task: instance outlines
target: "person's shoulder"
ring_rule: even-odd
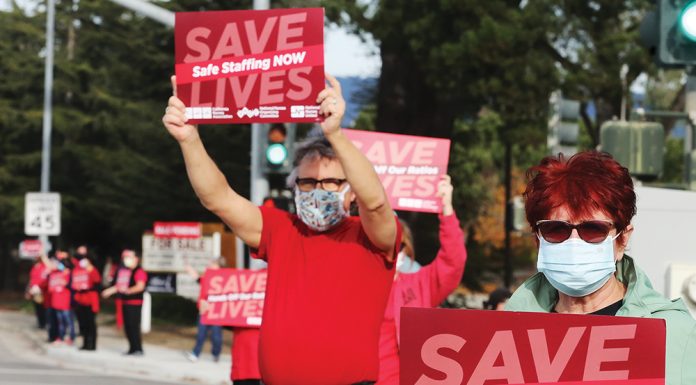
[[[274,224],[289,225],[293,225],[298,217],[296,215],[284,210],[279,209],[274,207],[269,207],[261,206],[259,208],[261,212],[264,222],[270,222]]]

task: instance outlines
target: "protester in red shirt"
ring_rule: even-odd
[[[258,361],[258,353],[260,332],[259,328],[251,328],[233,327],[232,356],[232,362],[230,376],[233,385],[261,385],[261,376]]]
[[[124,322],[124,328],[129,344],[129,349],[124,355],[141,356],[144,354],[142,347],[141,332],[141,324],[143,297],[147,281],[147,274],[139,265],[139,258],[133,250],[124,250],[122,253],[122,264],[116,272],[116,280],[115,285],[102,291],[102,297],[107,298],[118,293],[119,298],[121,299]]]
[[[397,271],[381,328],[380,339],[380,373],[378,385],[399,385],[399,351],[400,311],[401,307],[436,307],[458,286],[463,274],[467,256],[464,236],[452,204],[453,189],[449,176],[445,175],[438,184],[438,194],[442,200],[442,212],[439,216],[440,223],[439,230],[440,249],[432,263],[422,267],[415,261],[415,251],[410,229],[405,224],[402,249],[397,258]]]
[[[250,247],[258,250],[258,256],[268,262],[268,278],[259,345],[259,363],[263,382],[270,385],[294,384],[311,385],[343,385],[375,382],[378,376],[378,349],[379,331],[394,273],[394,263],[401,237],[400,227],[373,166],[340,129],[340,123],[346,109],[338,80],[327,74],[329,86],[319,93],[317,100],[324,121],[320,124],[324,137],[309,142],[296,152],[295,169],[288,180],[295,189],[296,215],[273,208],[257,206],[235,192],[205,150],[196,126],[186,123],[186,106],[175,95],[171,97],[163,119],[164,125],[181,147],[191,184],[203,205],[217,215]],[[348,216],[350,205],[355,199],[359,209],[359,217]]]
[[[26,298],[32,301],[37,319],[37,325],[39,329],[46,329],[46,319],[47,307],[46,294],[42,284],[47,278],[49,271],[45,261],[40,257],[38,257],[31,269],[29,275],[29,282],[25,294]]]
[[[57,259],[53,260],[53,265],[47,277],[47,290],[49,294],[49,307],[55,315],[57,323],[57,334],[53,343],[64,343],[71,345],[75,338],[75,333],[71,303],[70,280],[71,276],[70,261],[66,252],[62,251],[56,251],[56,255]],[[67,337],[65,333],[69,333]]]
[[[97,332],[96,317],[100,307],[98,292],[100,290],[101,276],[99,272],[94,266],[88,255],[86,246],[82,245],[77,248],[76,259],[79,261],[72,271],[72,278],[71,287],[74,294],[75,303],[74,308],[78,322],[80,333],[83,338],[83,346],[79,349],[92,351],[96,349]]]

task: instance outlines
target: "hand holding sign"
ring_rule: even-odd
[[[451,177],[448,175],[443,175],[438,183],[437,188],[437,196],[442,198],[442,214],[446,216],[451,215],[455,212],[454,211],[452,203],[453,187],[451,183]]]
[[[192,140],[198,137],[198,130],[196,125],[186,124],[187,120],[186,113],[186,107],[182,101],[177,97],[176,90],[176,76],[172,76],[171,81],[173,89],[173,95],[169,98],[168,105],[162,120],[169,133],[180,143]]]
[[[342,94],[340,84],[336,78],[327,73],[325,76],[330,85],[320,92],[317,99],[317,103],[320,104],[320,114],[325,118],[321,125],[324,136],[328,137],[335,133],[340,131],[340,125],[346,109],[346,104]]]

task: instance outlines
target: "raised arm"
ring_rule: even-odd
[[[431,290],[431,305],[436,306],[444,300],[458,285],[462,277],[467,257],[467,252],[465,246],[465,237],[452,205],[452,197],[453,189],[449,175],[444,175],[438,184],[438,195],[442,200],[443,207],[440,216],[439,234],[440,248],[434,261],[418,273],[427,275]]]
[[[262,228],[262,216],[259,208],[250,201],[236,193],[230,186],[225,177],[208,154],[200,138],[197,126],[186,123],[185,105],[176,95],[176,86],[175,75],[171,79],[174,92],[168,103],[163,120],[164,125],[172,136],[178,141],[185,161],[188,177],[195,192],[203,206],[218,216],[249,246],[253,248],[258,247]]]
[[[321,126],[325,136],[331,144],[344,170],[346,177],[356,198],[359,207],[361,223],[366,234],[372,243],[381,250],[388,253],[388,258],[394,258],[393,254],[397,231],[394,215],[383,187],[371,163],[343,133],[340,128],[340,124],[345,111],[345,101],[342,97],[340,83],[332,76],[327,74],[326,77],[330,85],[319,94],[317,101],[320,105],[320,110],[325,119]]]

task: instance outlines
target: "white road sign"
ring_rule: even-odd
[[[25,234],[30,236],[43,235],[59,235],[61,231],[61,201],[59,193],[39,193],[31,192],[25,194]]]

